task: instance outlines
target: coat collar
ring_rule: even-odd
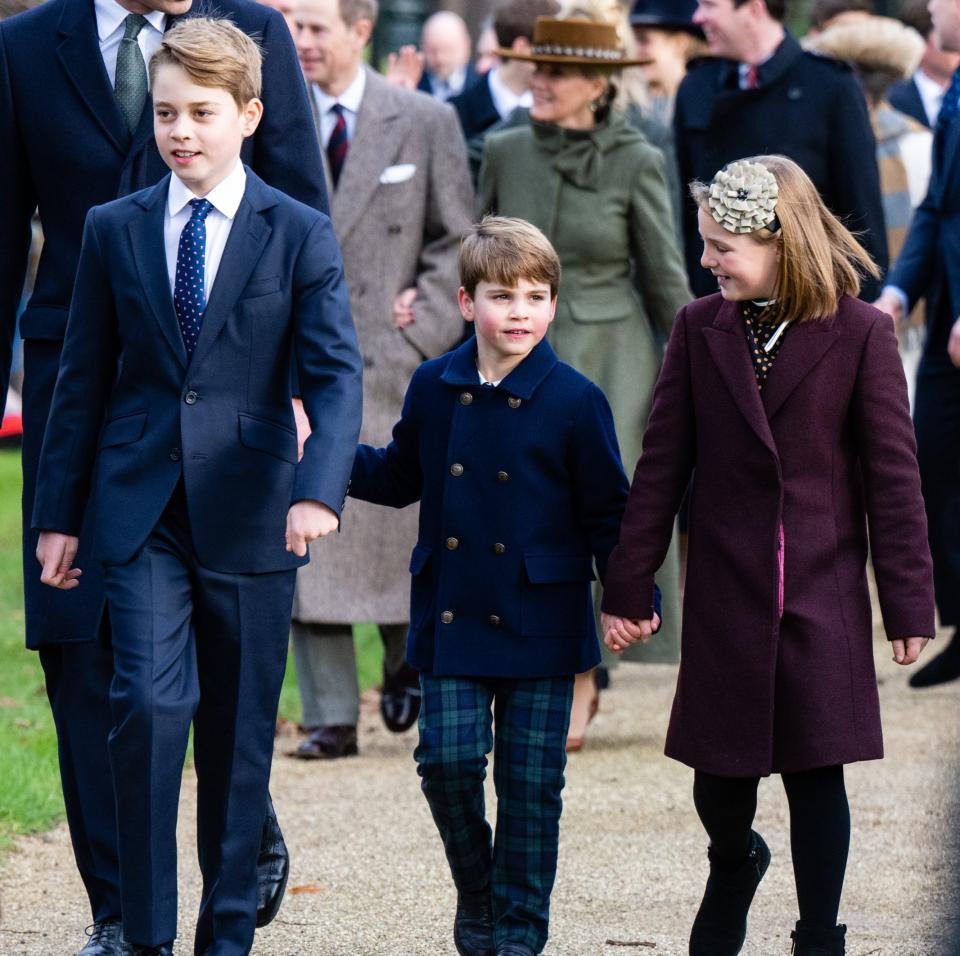
[[[512,372],[503,379],[498,387],[512,395],[524,400],[530,400],[538,387],[560,361],[545,337]],[[447,367],[441,376],[441,380],[454,387],[479,386],[479,379],[476,361],[477,350],[475,337],[472,337],[451,353]]]
[[[785,31],[785,36],[771,57],[758,66],[757,72],[760,91],[777,83],[792,70],[795,65],[804,55],[803,49],[789,31]],[[732,60],[723,60],[720,73],[721,87],[725,90],[732,90],[740,93],[754,95],[757,90],[740,90],[739,85],[739,62]]]

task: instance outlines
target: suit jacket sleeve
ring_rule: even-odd
[[[36,197],[14,110],[11,83],[5,48],[5,37],[0,23],[0,144],[0,180],[3,184],[3,192],[0,198],[0,417],[4,408],[7,395],[17,314],[23,288],[31,239],[30,221],[36,204]]]
[[[362,364],[350,309],[340,250],[329,218],[322,216],[315,222],[302,246],[294,269],[295,351],[301,398],[312,430],[304,446],[304,453],[296,472],[293,500],[319,500],[339,515],[342,509],[360,428],[362,405]]]
[[[911,308],[926,294],[932,281],[939,257],[937,251],[939,243],[940,219],[936,196],[940,195],[942,172],[936,160],[936,149],[931,179],[925,198],[914,212],[904,245],[896,262],[887,279],[888,283],[901,289],[906,293]]]
[[[267,17],[262,39],[263,57],[263,90],[264,114],[254,139],[253,169],[267,184],[329,216],[329,202],[314,121],[297,55],[288,29],[281,15],[274,10],[266,9]]]
[[[653,398],[652,410],[643,441],[643,451],[636,468],[620,532],[619,541],[610,558],[604,583],[603,612],[630,618],[648,619],[656,569],[663,563],[673,534],[675,516],[687,487],[695,461],[695,424],[687,341],[686,309],[682,309],[675,322]]]
[[[420,371],[414,373],[406,393],[400,419],[394,427],[390,444],[386,448],[378,449],[364,444],[358,447],[353,467],[349,491],[350,496],[376,504],[398,508],[402,508],[419,500],[421,496],[423,476],[420,462],[416,399],[420,378]]]
[[[916,444],[909,412],[906,383],[892,321],[885,315],[877,318],[867,338],[856,380],[853,404],[869,532],[870,549],[885,627],[889,639],[935,635],[932,565],[928,544],[927,528],[916,456]]]
[[[51,530],[73,535],[79,534],[88,497],[97,450],[97,443],[111,386],[116,373],[119,351],[115,305],[109,278],[109,269],[101,248],[94,206],[86,219],[76,282],[66,329],[58,376],[41,452],[32,525],[35,530]]]
[[[402,332],[426,358],[434,358],[450,348],[460,336],[463,326],[452,309],[458,286],[457,256],[461,237],[471,224],[472,190],[464,143],[453,108],[446,105],[441,109],[428,111],[433,121],[423,133],[431,143],[428,177],[426,213],[416,278],[417,298],[415,305],[416,321]]]
[[[856,235],[878,266],[882,277],[888,269],[888,254],[875,142],[863,95],[853,73],[845,71],[841,76],[841,86],[831,100],[830,135],[830,177],[834,186],[835,206],[833,210]],[[883,283],[867,276],[862,283],[861,298],[871,302],[879,295]]]

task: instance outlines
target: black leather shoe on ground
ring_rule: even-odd
[[[710,871],[704,895],[692,928],[689,945],[689,956],[738,956],[746,938],[747,915],[755,893],[770,863],[770,851],[760,835],[753,831],[750,852],[745,860],[735,869],[724,868],[715,861],[709,851]]]
[[[295,756],[301,759],[334,759],[342,757],[358,755],[357,735],[355,726],[344,725],[322,727],[317,729],[305,740],[301,743],[295,752]]]
[[[173,942],[156,946],[143,946],[136,944],[127,943],[123,952],[125,956],[173,956]]]
[[[846,926],[841,924],[831,929],[815,928],[798,921],[795,930],[790,933],[794,942],[791,952],[795,956],[845,956],[845,940]]]
[[[476,893],[458,893],[457,908],[454,925],[454,941],[459,956],[495,956],[494,943],[494,926],[491,900],[488,890]]]
[[[289,855],[272,801],[268,793],[267,808],[261,838],[261,844],[257,861],[257,908],[256,927],[260,928],[270,923],[277,915],[283,899],[289,874]]]
[[[949,682],[960,677],[960,635],[956,631],[946,648],[913,674],[909,681],[909,685],[914,688],[923,688]]]
[[[420,710],[421,694],[418,671],[405,664],[395,675],[385,675],[380,704],[381,715],[388,730],[398,734],[408,729],[416,722]]]
[[[75,956],[123,956],[122,924],[117,920],[110,921],[100,921],[85,929],[89,940]]]
[[[536,956],[534,950],[522,944],[508,942],[502,945],[496,951],[496,956]]]

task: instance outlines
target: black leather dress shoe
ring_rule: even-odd
[[[168,943],[155,946],[145,946],[136,944],[126,943],[123,952],[124,956],[173,956],[173,942]]]
[[[355,726],[343,725],[320,727],[301,743],[295,752],[295,756],[302,759],[334,759],[358,754],[357,734]]]
[[[75,956],[123,956],[122,924],[117,920],[97,922],[85,930],[89,940]]]
[[[418,672],[405,663],[398,672],[392,675],[385,674],[380,704],[381,715],[388,730],[395,733],[404,732],[416,722],[420,711],[421,695]]]
[[[914,688],[923,688],[933,686],[952,681],[960,677],[960,632],[955,632],[946,648],[912,675],[909,681],[909,685]]]
[[[458,893],[458,899],[454,927],[454,941],[459,956],[495,956],[494,943],[494,925],[489,890],[475,893]]]
[[[260,928],[270,923],[277,915],[283,899],[289,874],[289,854],[276,815],[272,800],[268,793],[267,808],[261,838],[261,844],[257,862],[257,898],[258,902],[256,926]]]
[[[507,942],[501,945],[496,951],[496,956],[536,956],[534,950],[523,944]]]

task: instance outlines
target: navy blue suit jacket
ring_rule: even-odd
[[[192,537],[201,565],[220,572],[256,573],[288,569],[306,561],[284,550],[286,514],[292,501],[315,499],[340,512],[359,433],[362,396],[360,361],[338,245],[329,218],[271,188],[248,169],[246,187],[209,298],[197,345],[189,362],[174,309],[165,256],[163,232],[169,177],[152,187],[90,211],[86,224],[80,263],[52,409],[42,451],[32,526],[78,535],[92,481],[94,555],[106,564],[123,564],[135,554],[152,531],[181,475],[184,483]],[[295,343],[301,394],[313,430],[299,465],[290,389],[291,349]]]
[[[364,500],[397,508],[420,500],[419,537],[411,557],[412,589],[407,661],[419,670],[439,675],[518,678],[563,675],[585,671],[600,662],[591,593],[595,562],[601,578],[617,535],[628,489],[608,403],[599,388],[558,358],[544,339],[497,388],[479,386],[475,339],[421,366],[411,381],[400,420],[386,449],[359,446],[348,493]]]
[[[455,108],[464,134],[464,138],[468,141],[479,135],[501,120],[490,91],[489,74],[485,74],[468,86],[458,95],[450,99],[449,103]]]
[[[921,96],[915,80],[911,78],[894,84],[888,92],[887,98],[891,105],[898,110],[915,119],[926,127],[930,127],[929,119]]]
[[[477,80],[479,76],[473,63],[467,63],[465,81],[462,92],[470,88]],[[432,96],[433,90],[430,79],[432,74],[428,71],[424,70],[418,83],[417,89]]]

